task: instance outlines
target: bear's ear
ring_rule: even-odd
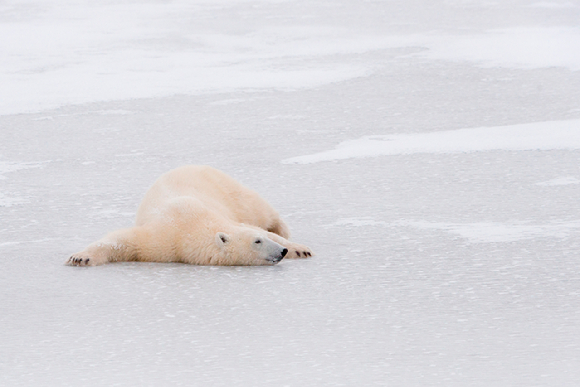
[[[216,245],[217,243],[218,247],[222,247],[229,243],[230,239],[230,237],[226,234],[222,232],[218,232],[215,237]]]

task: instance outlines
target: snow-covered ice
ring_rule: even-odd
[[[285,1],[273,0],[75,1],[7,0],[0,7],[0,385],[286,386],[576,386],[580,377],[580,5],[577,1],[505,0]],[[160,173],[187,163],[209,164],[225,171],[266,197],[289,223],[294,240],[312,247],[317,255],[309,260],[284,260],[276,267],[203,267],[175,264],[124,263],[92,268],[64,267],[65,258],[112,230],[131,225],[141,197]]]

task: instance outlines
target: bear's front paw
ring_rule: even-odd
[[[285,258],[306,258],[310,257],[314,255],[310,248],[306,246],[301,245],[297,244],[292,244],[289,248],[289,250]]]
[[[96,264],[97,263],[91,262],[91,259],[92,258],[74,254],[76,255],[72,255],[66,262],[66,265],[73,266],[92,266]]]
[[[103,264],[108,261],[107,256],[103,254],[99,251],[92,251],[87,252],[86,250],[82,252],[73,254],[65,263],[66,265],[75,266],[95,266]]]
[[[85,250],[75,253],[64,263],[71,266],[93,266],[105,264],[109,261],[109,247],[99,243],[88,247]]]

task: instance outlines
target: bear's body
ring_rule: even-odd
[[[123,261],[177,262],[205,265],[273,265],[285,257],[307,257],[313,255],[309,248],[287,241],[290,232],[275,210],[255,192],[245,187],[221,171],[205,166],[183,166],[161,176],[148,191],[138,209],[134,227],[113,232],[70,257],[67,263],[71,265],[98,265],[110,262]]]

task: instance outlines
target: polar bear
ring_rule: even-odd
[[[137,211],[135,226],[110,233],[98,241],[93,243],[82,251],[72,255],[66,263],[75,266],[92,266],[121,261],[176,262],[205,265],[273,265],[285,258],[306,258],[314,255],[308,247],[288,241],[289,235],[288,228],[273,208],[255,192],[236,181],[225,173],[208,166],[183,166],[163,174],[147,192]]]

